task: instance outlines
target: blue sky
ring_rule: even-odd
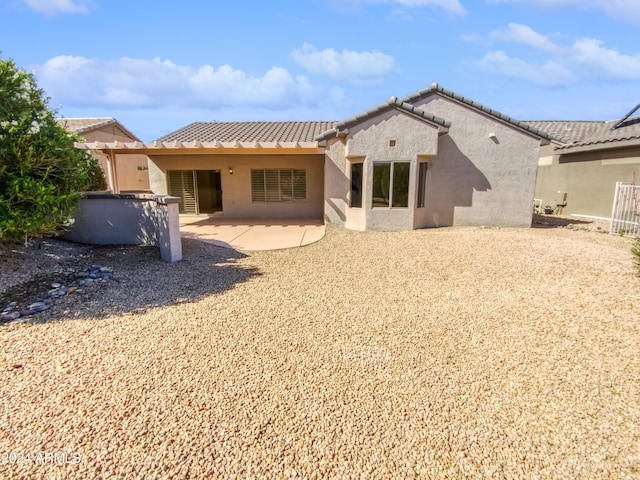
[[[50,105],[66,117],[114,117],[144,141],[152,140],[194,121],[287,120],[340,120],[375,106],[393,96],[401,97],[436,83],[520,120],[608,120],[620,118],[640,102],[640,0],[291,0],[210,2],[189,0],[167,2],[149,0],[0,0],[0,51],[3,58],[12,58],[19,67],[35,72],[40,87],[51,97]]]

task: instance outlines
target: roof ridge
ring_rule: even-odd
[[[558,140],[549,134],[529,125],[525,122],[518,120],[473,100],[456,93],[443,87],[436,82],[425,88],[417,91],[402,98],[402,100],[412,104],[429,96],[435,94],[440,94],[492,116],[523,130],[527,131],[539,137],[549,140]]]
[[[140,141],[140,138],[134,134],[114,117],[59,117],[55,119],[60,123],[64,124],[68,121],[94,121],[86,125],[80,126],[74,129],[68,129],[79,135],[95,129],[110,125],[115,125],[135,141]],[[64,125],[66,129],[69,125]]]
[[[411,114],[418,116],[429,122],[434,123],[446,129],[451,126],[451,122],[436,116],[408,102],[401,100],[394,96],[385,102],[379,104],[360,113],[347,118],[336,123],[335,128],[330,130],[325,131],[313,137],[318,141],[325,140],[331,136],[338,133],[342,129],[347,129],[352,125],[360,122],[375,115],[386,112],[392,109],[399,109]]]
[[[609,120],[561,120],[555,119],[557,120],[522,120],[523,122],[528,123],[536,122],[545,123],[557,122],[572,123],[608,123],[611,121]]]

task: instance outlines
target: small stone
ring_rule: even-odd
[[[69,288],[69,289],[67,293],[67,295],[71,295],[77,291],[79,291],[78,288],[79,287],[73,287]]]
[[[96,273],[90,273],[88,277],[88,278],[93,279],[99,278],[98,277]]]
[[[6,312],[1,314],[0,316],[0,320],[4,321],[2,322],[7,322],[12,321],[18,319],[21,315],[22,314],[18,311],[9,311],[11,312]]]
[[[28,316],[22,316],[11,322],[9,323],[14,324],[25,324],[31,321],[26,317]]]
[[[99,269],[100,274],[101,273],[111,273],[112,271],[113,270],[109,267],[105,266],[101,267]]]
[[[58,282],[55,282],[51,284],[51,288],[53,289],[57,289],[61,287],[62,285],[62,284]]]
[[[28,310],[33,310],[35,313],[43,311],[49,308],[49,305],[41,301],[39,302],[35,302],[28,306]]]

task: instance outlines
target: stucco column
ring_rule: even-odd
[[[182,261],[182,250],[178,208],[180,200],[178,197],[164,196],[154,196],[156,204],[157,240],[162,260],[170,262]]]

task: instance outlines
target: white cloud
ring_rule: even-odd
[[[431,6],[440,8],[447,12],[459,15],[465,15],[466,11],[458,0],[392,0],[393,2],[404,6],[411,7],[418,7]]]
[[[23,0],[25,5],[32,11],[49,16],[53,16],[62,13],[88,13],[91,0]]]
[[[305,43],[301,48],[292,50],[291,56],[301,67],[312,74],[327,76],[337,81],[357,85],[369,85],[379,83],[383,77],[393,72],[395,68],[395,62],[393,57],[376,50],[359,52],[348,50],[338,52],[330,48],[319,51],[315,46]]]
[[[219,108],[239,106],[275,110],[314,105],[320,100],[321,89],[311,84],[306,77],[292,75],[285,69],[274,67],[258,77],[225,65],[218,67],[203,65],[196,69],[156,58],[152,60],[125,58],[107,61],[74,56],[57,56],[36,69],[39,84],[56,103],[68,106],[123,108],[157,108],[165,106],[175,106],[191,108]]]
[[[601,40],[585,38],[577,41],[573,44],[570,53],[572,63],[581,68],[592,77],[613,80],[640,80],[640,54],[628,55],[622,54],[615,50],[603,48]]]
[[[640,2],[637,0],[489,0],[493,3],[524,3],[530,6],[548,8],[557,8],[574,7],[585,10],[600,10],[612,18],[631,24],[640,26]]]
[[[575,82],[575,78],[572,72],[559,63],[551,61],[539,66],[530,64],[517,58],[510,57],[503,51],[488,52],[483,59],[479,62],[479,66],[486,71],[510,77],[528,81],[539,86],[550,87],[555,87],[570,84]]]
[[[439,8],[449,13],[457,15],[464,15],[467,13],[459,0],[336,0],[332,0],[336,7],[342,9],[357,8],[363,5],[372,4],[395,4],[410,8],[432,7]]]
[[[640,53],[626,54],[604,47],[603,42],[597,39],[584,38],[574,41],[571,45],[563,46],[552,42],[549,37],[538,33],[526,25],[511,24],[507,27],[490,33],[490,39],[521,44],[551,56],[543,65],[536,65],[521,59],[510,56],[502,50],[487,53],[478,65],[486,71],[496,73],[515,78],[526,79],[538,85],[550,86],[567,85],[583,81],[596,81],[600,80],[617,81],[640,80]]]
[[[269,70],[261,77],[253,77],[240,70],[234,70],[230,65],[224,65],[216,69],[211,66],[207,65],[199,68],[197,72],[189,77],[189,84],[197,99],[206,105],[216,106],[231,106],[239,104],[270,109],[290,108],[300,103],[304,104],[313,103],[317,98],[317,88],[312,85],[306,77],[300,76],[294,77],[285,69],[278,67],[274,67]]]
[[[490,33],[490,38],[503,41],[519,43],[539,49],[551,52],[557,52],[559,48],[549,40],[549,38],[535,31],[526,25],[511,23],[505,28],[501,28]]]

